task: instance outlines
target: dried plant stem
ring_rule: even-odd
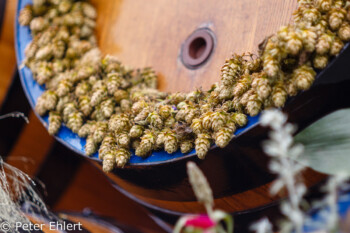
[[[291,227],[296,233],[302,233],[305,219],[305,214],[301,207],[306,189],[305,185],[297,180],[300,173],[304,168],[304,166],[296,162],[292,158],[297,158],[303,153],[303,147],[300,145],[294,145],[294,140],[292,136],[296,129],[292,124],[286,123],[287,117],[281,112],[277,110],[271,110],[264,112],[261,118],[261,124],[264,126],[268,126],[272,128],[270,135],[270,139],[264,143],[264,152],[271,157],[270,170],[278,176],[277,180],[274,183],[271,188],[271,192],[273,195],[278,193],[282,188],[286,188],[288,195],[287,201],[281,204],[281,211],[289,220],[291,224],[285,224],[284,227],[288,233]]]
[[[29,119],[23,114],[25,113],[19,112],[10,112],[12,113],[8,113],[0,116],[0,120],[8,118],[13,118],[11,117],[18,118],[22,118],[27,124],[29,123]]]

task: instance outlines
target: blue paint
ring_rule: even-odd
[[[19,70],[22,85],[32,108],[35,106],[37,99],[45,90],[45,88],[34,81],[31,71],[28,67],[24,67]],[[132,155],[130,161],[130,165],[147,165],[174,160],[195,155],[195,150],[193,150],[187,154],[183,154],[179,151],[173,154],[169,154],[164,151],[157,151],[147,158],[142,158]],[[71,149],[80,154],[85,156],[84,147],[86,143],[85,139],[80,137],[65,126],[62,126],[55,138]],[[29,27],[23,27],[19,25],[18,20],[16,20],[15,28],[16,30],[16,41],[15,43],[17,59],[17,64],[22,64],[25,57],[24,52],[25,48],[32,40],[32,38]],[[238,129],[235,134],[237,136],[241,134],[257,124],[258,122],[259,116],[254,117],[248,117],[249,122],[248,125],[243,128]],[[18,5],[17,13],[27,5],[32,3],[32,0],[19,0]],[[46,128],[48,125],[48,116],[42,117],[37,115]],[[96,153],[91,157],[98,160],[98,154]]]
[[[311,221],[306,223],[304,227],[304,231],[307,232],[316,232],[325,229],[327,214],[329,210],[328,208],[322,208],[324,209],[312,210],[309,214],[310,218],[311,216]],[[338,212],[340,219],[344,220],[346,217],[346,215],[350,208],[350,194],[348,190],[347,192],[340,194],[338,200],[337,206],[338,208]]]

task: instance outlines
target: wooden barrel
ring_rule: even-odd
[[[211,150],[204,161],[202,161],[194,157],[161,164],[140,166],[128,166],[124,169],[115,169],[108,176],[118,189],[125,192],[135,200],[161,216],[167,215],[169,222],[173,222],[177,217],[185,213],[200,213],[205,211],[203,206],[197,203],[186,174],[186,163],[190,160],[196,162],[206,176],[213,190],[215,201],[215,206],[241,218],[240,226],[268,213],[279,201],[286,196],[282,193],[276,196],[270,196],[269,189],[275,177],[267,169],[268,158],[262,151],[261,145],[267,134],[267,130],[259,126],[255,126],[235,140],[227,147],[223,149],[217,148]],[[318,75],[318,79],[315,85],[309,90],[288,101],[284,111],[289,114],[289,120],[299,124],[299,131],[321,117],[337,109],[350,106],[347,100],[348,92],[350,85],[350,80],[333,83],[336,76],[346,80],[344,66],[350,57],[350,50],[346,49],[340,56],[338,60],[334,61],[323,73]],[[306,168],[302,175],[308,188],[316,188],[327,176]],[[95,165],[102,169],[100,163],[96,162]],[[317,82],[326,84],[317,85]]]
[[[220,69],[224,62],[232,53],[257,52],[258,44],[268,36],[277,31],[280,26],[289,23],[297,4],[297,0],[254,0],[204,1],[171,1],[151,0],[146,2],[142,0],[125,1],[119,0],[91,0],[98,10],[97,32],[99,45],[103,53],[115,55],[124,63],[132,67],[152,66],[158,72],[160,79],[160,89],[164,91],[188,91],[201,87],[205,89],[220,79]],[[206,175],[213,189],[215,200],[215,206],[247,221],[257,217],[261,214],[265,215],[284,195],[270,197],[269,188],[274,179],[267,169],[268,158],[261,150],[261,143],[266,137],[266,129],[256,126],[236,139],[225,149],[213,148],[205,160],[200,161],[194,156],[169,162],[128,166],[124,169],[115,169],[108,176],[115,188],[170,223],[174,223],[178,216],[185,213],[201,213],[205,209],[196,201],[188,181],[185,167],[187,161],[192,160],[196,162]],[[344,63],[350,52],[347,47],[343,52],[326,70],[319,74],[316,82],[310,90],[290,99],[284,109],[290,115],[290,120],[297,123],[301,129],[327,113],[345,106],[344,97],[350,84],[344,74]],[[303,174],[307,187],[313,187],[325,179],[324,175],[308,169]],[[101,169],[101,162],[92,160],[97,167]],[[245,221],[238,221],[240,225],[245,225]],[[335,80],[332,76],[343,77]],[[200,59],[204,53],[205,59]]]
[[[190,91],[202,87],[205,91],[215,82],[220,81],[220,70],[225,61],[234,53],[257,52],[259,43],[278,30],[280,26],[287,24],[291,21],[293,12],[297,5],[297,0],[247,0],[243,1],[237,0],[224,0],[219,2],[214,0],[203,1],[199,0],[188,1],[184,0],[174,1],[151,0],[146,2],[142,0],[127,1],[119,0],[91,0],[98,11],[97,32],[99,46],[103,53],[116,55],[125,65],[136,68],[152,66],[160,77],[160,90],[174,92],[181,91]],[[210,58],[201,66],[196,69],[189,68],[184,65],[181,57],[182,49],[186,40],[198,29],[209,29],[214,39],[214,47]],[[195,51],[204,50],[209,44],[199,44]]]
[[[153,66],[161,78],[160,89],[164,91],[188,91],[201,87],[205,89],[220,79],[220,69],[223,63],[232,53],[257,52],[258,44],[269,35],[277,31],[280,26],[289,23],[297,4],[296,0],[279,1],[275,0],[253,0],[207,1],[169,1],[153,0],[145,2],[141,0],[129,1],[92,1],[99,11],[97,32],[99,45],[104,53],[118,56],[123,63],[135,67]],[[248,213],[257,213],[284,197],[284,195],[270,197],[269,188],[274,178],[268,171],[267,166],[268,158],[263,153],[260,146],[262,141],[266,138],[266,129],[255,127],[248,132],[236,139],[225,149],[212,149],[204,161],[200,161],[194,157],[175,161],[150,165],[131,166],[124,169],[116,169],[108,176],[117,188],[161,216],[168,215],[171,220],[184,213],[199,213],[204,211],[204,207],[197,203],[188,181],[185,167],[187,161],[192,160],[198,164],[207,177],[213,189],[216,207],[237,215]],[[312,89],[289,100],[284,110],[290,115],[290,120],[297,123],[301,129],[327,113],[347,105],[339,100],[346,94],[349,83],[338,84],[343,80],[334,81],[333,75],[344,68],[344,61],[349,55],[348,48],[338,63],[330,65],[318,78]],[[206,62],[195,68],[189,67],[184,61],[184,47],[188,45],[188,41],[200,29],[209,30],[213,40],[212,53]],[[324,175],[308,169],[303,174],[308,187],[314,186],[325,179]],[[194,49],[205,51],[208,41]],[[100,162],[95,162],[97,167],[101,167]],[[340,76],[347,79],[341,71]]]

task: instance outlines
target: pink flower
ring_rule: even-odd
[[[214,227],[216,224],[216,223],[212,221],[208,215],[201,215],[190,218],[186,221],[185,226],[189,227],[189,226],[191,227],[203,229],[206,229]]]

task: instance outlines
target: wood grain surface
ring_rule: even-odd
[[[238,170],[235,174],[236,180],[241,180],[241,182],[233,181],[234,177],[230,177],[232,183],[222,180],[223,173],[229,177],[229,174],[217,169],[214,165],[207,169],[206,164],[194,160],[201,168],[203,172],[207,177],[214,194],[216,207],[227,212],[235,214],[240,213],[249,213],[254,214],[258,208],[266,208],[286,197],[286,193],[282,192],[274,196],[270,195],[270,188],[274,180],[268,178],[268,174],[260,171],[260,167],[250,161],[249,164],[257,170],[256,172],[250,170],[246,172],[238,169],[239,166],[246,168],[244,161],[240,164],[231,164],[227,166],[234,170]],[[158,209],[165,212],[170,210],[175,217],[181,213],[201,213],[205,212],[204,206],[196,201],[189,184],[187,178],[176,180],[176,182],[169,181],[168,185],[164,183],[159,179],[150,175],[147,171],[140,169],[139,173],[145,176],[151,176],[155,183],[159,183],[159,186],[151,186],[144,185],[147,181],[139,179],[139,182],[134,180],[130,182],[129,178],[124,176],[117,172],[108,174],[108,177],[120,187],[128,192],[142,202],[151,209]],[[311,169],[306,169],[302,174],[302,178],[307,188],[314,187],[324,181],[328,177]],[[173,176],[178,177],[182,177],[186,166],[182,166],[183,169],[178,168],[173,170],[168,167],[172,172]],[[221,184],[227,184],[227,189],[231,189],[231,193],[215,192]],[[260,179],[268,180],[265,183],[258,185]],[[240,154],[235,154],[231,157],[240,157],[245,156]],[[258,158],[266,156],[256,152]],[[152,170],[155,173],[159,172],[156,168]],[[130,171],[129,176],[136,175]],[[164,176],[169,177],[164,171]],[[243,188],[248,185],[251,188]],[[232,193],[235,188],[238,190]],[[96,163],[96,167],[101,167]],[[237,187],[232,187],[236,183]],[[219,160],[213,162],[221,162]]]
[[[15,11],[17,4],[17,0],[11,0],[7,2],[5,8],[5,14],[3,19],[3,23],[0,35],[0,103],[1,103],[6,93],[12,77],[14,70],[16,62],[15,63],[14,40],[14,29]]]
[[[297,0],[205,0],[179,0],[175,1],[153,0],[146,1],[142,0],[91,0],[98,10],[98,22],[97,33],[100,47],[104,54],[114,54],[126,65],[136,68],[151,66],[157,71],[160,77],[160,89],[166,91],[189,91],[201,87],[207,89],[211,84],[220,80],[220,69],[226,59],[230,57],[232,53],[257,52],[257,46],[264,38],[276,32],[281,25],[287,24],[291,21],[292,13],[295,9],[297,4]],[[196,70],[188,70],[179,59],[181,45],[194,30],[202,27],[208,27],[213,31],[216,37],[216,43],[213,55],[205,65]]]

